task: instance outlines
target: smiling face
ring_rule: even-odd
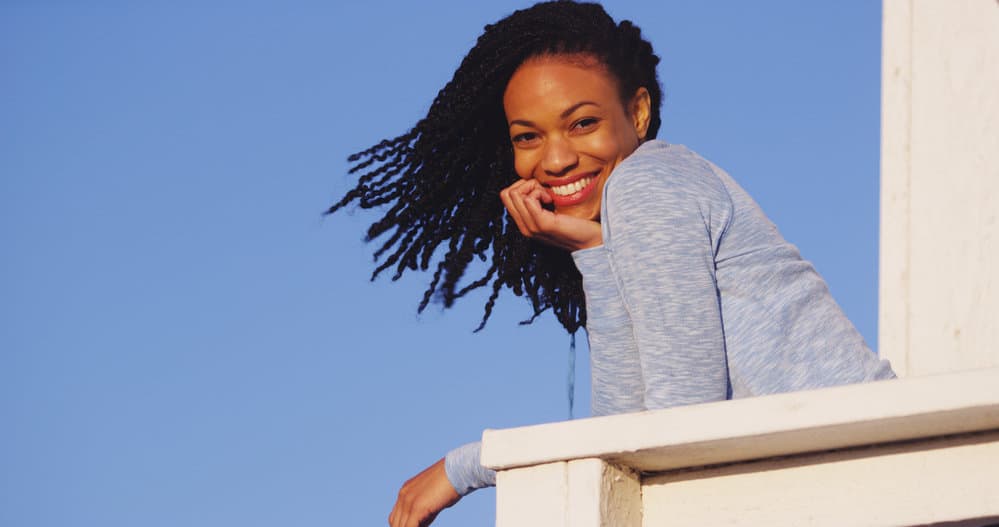
[[[623,104],[616,81],[598,60],[588,55],[557,55],[532,58],[522,64],[511,77],[504,93],[503,102],[513,148],[516,172],[523,179],[537,179],[551,196],[557,213],[598,221],[603,187],[616,165],[634,151],[645,137],[649,122],[649,96],[645,88],[639,88],[627,105]]]

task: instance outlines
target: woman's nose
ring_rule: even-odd
[[[555,176],[562,175],[576,166],[578,162],[578,155],[570,141],[563,138],[554,138],[547,141],[544,147],[545,151],[542,160],[542,169],[549,175]]]

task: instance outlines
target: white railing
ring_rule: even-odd
[[[832,388],[503,430],[484,432],[482,464],[497,470],[497,527],[628,527],[670,525],[833,525],[919,525],[946,522],[967,522],[954,525],[986,525],[999,522],[999,372],[999,368]]]

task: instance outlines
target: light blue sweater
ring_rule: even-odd
[[[756,204],[728,174],[683,146],[649,140],[617,166],[605,186],[601,207],[603,246],[573,252],[574,263],[583,275],[592,376],[592,411],[594,415],[625,413],[759,395],[894,378],[888,361],[879,361],[833,299],[823,279],[780,234]],[[448,478],[460,495],[494,483],[495,474],[479,464],[480,443],[472,443],[449,452],[445,459]]]

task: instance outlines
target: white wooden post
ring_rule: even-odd
[[[995,0],[884,0],[883,11],[881,218],[879,354],[890,361],[899,376],[918,375],[999,366],[999,94],[999,3]]]
[[[642,527],[641,485],[636,474],[612,465],[600,459],[591,458],[543,464],[498,472],[497,478],[497,527]]]
[[[597,458],[572,460],[568,464],[569,487],[568,500],[568,527],[642,527],[642,492],[640,480],[634,472],[615,466]]]

